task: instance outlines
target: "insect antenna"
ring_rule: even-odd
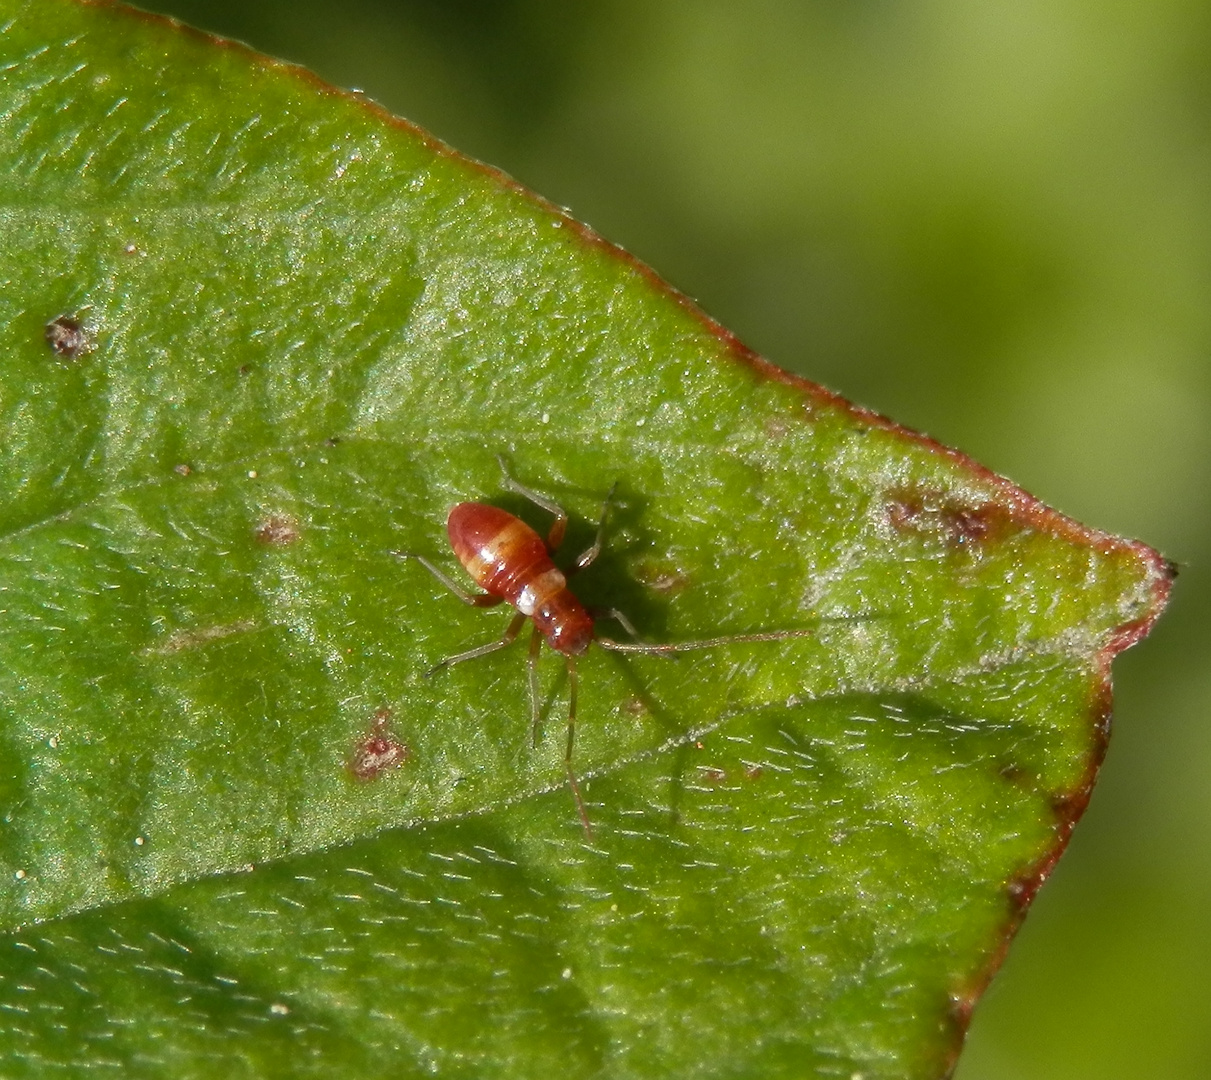
[[[774,641],[813,636],[815,632],[812,628],[793,629],[718,636],[691,641],[670,643],[650,643],[642,641],[637,631],[626,615],[617,609],[595,609],[592,614],[595,620],[609,619],[618,623],[633,640],[629,642],[622,642],[598,635],[594,639],[601,647],[614,652],[666,655],[717,647],[734,643]]]
[[[748,633],[720,636],[706,639],[669,643],[650,643],[641,641],[621,642],[610,638],[598,636],[594,639],[601,647],[614,652],[664,655],[718,647],[736,643],[777,641],[814,636],[814,629],[794,629],[788,630]]]

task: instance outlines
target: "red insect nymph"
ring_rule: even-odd
[[[547,544],[524,522],[498,507],[477,503],[459,503],[451,509],[446,525],[454,553],[475,582],[486,592],[511,604],[519,613],[532,619],[536,629],[553,649],[572,657],[585,654],[594,636],[593,618],[569,589],[565,575],[554,565]]]
[[[612,651],[665,655],[741,642],[780,640],[812,634],[810,629],[743,634],[672,644],[615,641],[595,633],[595,619],[615,619],[633,638],[637,636],[626,616],[614,609],[591,611],[585,608],[567,586],[567,577],[590,565],[599,553],[612,490],[604,503],[595,541],[564,573],[551,558],[563,542],[568,516],[555,502],[515,482],[505,469],[505,486],[556,516],[545,541],[523,521],[499,507],[471,502],[456,504],[449,513],[447,526],[450,542],[459,561],[483,593],[468,592],[422,555],[406,551],[396,553],[420,561],[432,575],[469,605],[489,607],[506,601],[517,611],[502,638],[443,659],[428,673],[490,653],[511,644],[528,618],[535,624],[528,659],[533,738],[537,742],[540,707],[536,660],[543,640],[566,657],[569,685],[568,733],[565,755],[565,769],[586,834],[592,838],[591,826],[571,765],[577,706],[577,674],[575,658],[585,653],[593,641]]]

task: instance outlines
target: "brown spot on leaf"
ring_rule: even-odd
[[[395,739],[389,729],[392,711],[384,707],[377,710],[373,718],[371,730],[358,740],[348,763],[349,772],[359,782],[368,782],[375,779],[388,769],[398,768],[409,759],[410,753],[407,746]]]
[[[89,352],[95,347],[88,331],[78,318],[64,314],[57,317],[46,325],[44,333],[45,340],[55,354],[66,359],[77,359]]]
[[[284,546],[294,543],[299,539],[300,533],[298,523],[291,517],[284,515],[270,515],[259,523],[254,533],[255,539],[262,544],[273,546]]]
[[[711,766],[698,766],[697,769],[699,777],[704,783],[719,784],[726,782],[727,778],[727,772],[723,769]]]
[[[181,463],[173,467],[173,471],[179,475],[184,476],[188,476],[192,474],[193,470],[191,466],[185,463]]]
[[[744,776],[747,781],[758,781],[763,775],[763,767],[759,764],[747,764],[744,770]]]
[[[992,502],[969,504],[941,492],[922,489],[898,489],[888,493],[885,509],[888,523],[897,531],[939,536],[955,548],[972,547],[987,541],[1000,538],[1020,527],[1008,507]]]
[[[1028,773],[1022,766],[1014,762],[1006,762],[999,767],[998,774],[1001,778],[1012,784],[1024,786],[1029,786],[1034,777]]]

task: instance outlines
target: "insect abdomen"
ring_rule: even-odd
[[[546,545],[536,532],[515,516],[494,506],[475,503],[461,503],[451,509],[447,525],[451,545],[458,559],[476,583],[487,592],[503,598],[523,614],[530,617],[551,646],[561,652],[578,654],[586,650],[592,638],[592,619],[568,589],[564,575],[552,562]]]
[[[527,615],[531,615],[528,592],[532,594],[538,581],[548,586],[545,591],[556,591],[566,585],[563,576],[554,565],[541,538],[520,519],[496,507],[474,503],[461,503],[450,511],[447,526],[452,548],[465,569],[481,588],[504,599]]]

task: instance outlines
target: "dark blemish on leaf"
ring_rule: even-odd
[[[1017,785],[1022,785],[1027,783],[1030,778],[1025,769],[1015,763],[1010,762],[1002,765],[998,770],[998,775],[1008,782]]]
[[[241,376],[245,376],[249,374],[252,370],[251,365],[247,364],[242,364],[238,369],[238,374]]]
[[[885,508],[887,522],[897,531],[940,536],[955,548],[973,547],[984,542],[1000,538],[1021,527],[1007,507],[991,502],[970,505],[937,491],[902,489],[888,492]]]
[[[727,781],[727,772],[723,769],[711,766],[698,766],[697,768],[699,779],[705,783],[716,784],[721,784]]]
[[[1084,791],[1056,794],[1051,799],[1053,811],[1060,824],[1071,828],[1082,813],[1088,801],[1089,793]]]
[[[339,437],[333,436],[325,439],[323,445],[330,448],[338,445],[341,441]]]
[[[1007,883],[1006,890],[1012,907],[1018,909],[1024,909],[1033,890],[1031,882],[1020,878],[1016,878]]]
[[[284,515],[272,515],[260,521],[254,533],[255,539],[260,543],[272,546],[285,546],[296,542],[300,536],[300,530],[297,522],[291,517]]]
[[[389,730],[392,711],[384,707],[377,710],[374,715],[371,730],[356,743],[348,765],[349,773],[360,782],[368,782],[375,779],[385,770],[399,767],[409,759],[410,753],[406,745],[396,740]]]
[[[764,770],[762,765],[758,764],[748,764],[744,770],[744,776],[747,781],[754,782],[760,779],[763,775]]]
[[[56,355],[68,359],[76,359],[92,351],[95,346],[88,331],[78,318],[64,314],[57,317],[46,325],[44,333],[45,340]]]
[[[240,620],[232,623],[191,630],[178,630],[171,633],[162,645],[147,650],[151,655],[168,655],[190,649],[197,648],[218,640],[256,629],[256,624],[251,620]]]
[[[636,719],[646,716],[649,712],[648,706],[638,697],[629,697],[623,701],[620,707],[622,712],[626,715]]]
[[[192,474],[193,470],[191,466],[185,463],[181,463],[173,467],[173,471],[179,475],[184,476],[188,476]]]

